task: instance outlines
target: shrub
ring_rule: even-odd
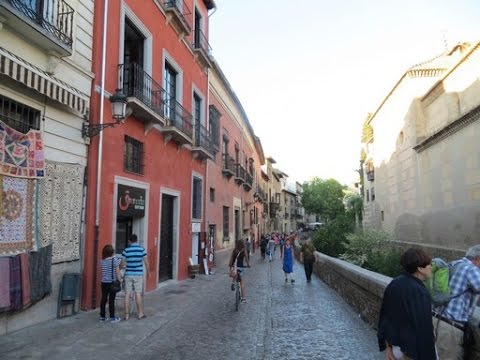
[[[346,234],[353,232],[354,225],[353,221],[347,215],[342,215],[327,223],[325,227],[318,229],[313,236],[313,244],[317,250],[327,255],[334,257],[338,257],[345,252]]]
[[[400,263],[401,252],[392,248],[389,243],[391,240],[389,233],[379,230],[366,229],[347,235],[348,242],[345,243],[345,252],[339,257],[345,260],[362,267],[389,276],[394,277],[401,273],[402,269]]]

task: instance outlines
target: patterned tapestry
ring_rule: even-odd
[[[19,132],[0,121],[0,174],[16,177],[21,177],[36,178],[44,176],[45,167],[44,150],[42,132],[38,130],[31,130],[25,134]]]
[[[82,215],[84,166],[83,165],[46,161],[46,176],[39,183],[39,207],[38,236],[39,246],[42,247],[52,244],[52,262],[55,263],[80,259],[80,235]]]
[[[1,198],[2,211],[0,217],[0,256],[7,256],[22,253],[27,251],[36,250],[36,208],[37,204],[36,183],[37,180],[31,179],[18,178],[7,176],[0,176],[2,184],[0,188],[2,189]]]

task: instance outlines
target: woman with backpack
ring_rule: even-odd
[[[423,282],[431,276],[431,259],[423,250],[410,248],[402,255],[400,263],[406,272],[392,280],[385,290],[381,308],[377,335],[380,351],[385,351],[385,359],[390,360],[436,360],[437,358],[431,310],[431,297]]]

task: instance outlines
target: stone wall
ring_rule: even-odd
[[[331,257],[316,251],[316,260],[314,264],[314,274],[318,277],[330,287],[339,293],[342,297],[359,315],[365,322],[369,323],[372,327],[377,328],[379,314],[384,291],[385,287],[391,282],[392,278],[373,272],[339,259]],[[469,324],[473,330],[475,343],[472,348],[471,353],[464,358],[472,360],[480,359],[480,309],[478,306]],[[445,258],[458,258],[464,255],[457,256],[456,251],[444,251]],[[297,245],[296,250],[296,256],[299,260],[299,248]]]

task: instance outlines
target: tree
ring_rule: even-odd
[[[345,213],[345,209],[343,201],[344,195],[343,191],[345,187],[334,179],[322,179],[315,177],[312,181],[304,183],[302,198],[302,203],[304,208],[307,213],[319,215],[327,224],[331,221]]]
[[[347,210],[347,214],[348,214],[352,217],[355,222],[358,222],[359,227],[362,227],[363,215],[363,198],[359,195],[355,193],[350,192],[345,195],[345,205]]]

